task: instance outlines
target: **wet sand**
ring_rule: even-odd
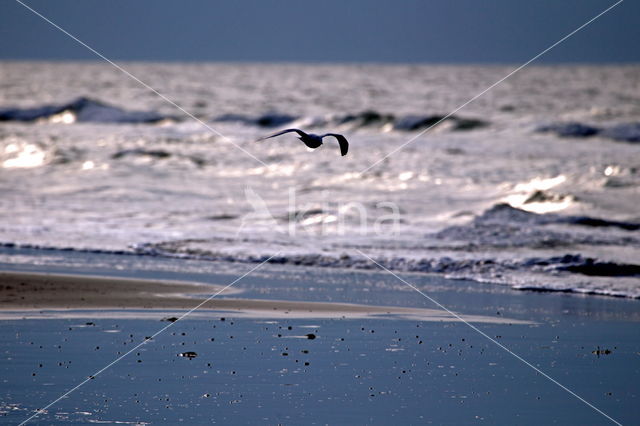
[[[219,292],[225,286],[219,286],[177,281],[167,281],[59,274],[22,273],[18,272],[0,272],[0,310],[39,309],[95,309],[106,308],[117,309],[140,308],[190,308],[197,304],[190,298],[198,294]],[[229,288],[222,293],[226,294],[238,293],[235,289]]]
[[[218,297],[242,293],[239,289],[230,288],[224,289],[225,285],[217,285],[172,281],[147,280],[110,277],[12,272],[0,272],[0,310],[2,319],[12,318],[6,311],[21,312],[18,318],[25,318],[24,311],[45,310],[83,310],[82,316],[87,318],[87,310],[96,310],[96,317],[105,317],[98,311],[109,309],[121,309],[130,311],[127,316],[136,316],[136,309],[165,311],[170,310],[189,310],[203,302],[211,295],[221,291],[220,295],[204,303],[198,310],[239,311],[247,316],[269,318],[361,318],[369,316],[391,316],[422,321],[460,321],[446,312],[436,309],[412,308],[367,305],[348,303],[333,303],[298,301],[248,299]],[[472,322],[503,324],[530,324],[530,322],[506,318],[475,315],[464,315],[464,320]],[[38,318],[40,315],[26,315],[30,318]],[[60,317],[69,317],[68,313],[61,313]],[[140,317],[149,317],[141,311]]]

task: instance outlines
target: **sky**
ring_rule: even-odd
[[[529,59],[613,4],[615,0],[374,0],[231,0],[227,1],[111,0],[21,0],[110,59],[117,60],[166,61],[329,62],[418,63],[520,63]],[[636,48],[640,37],[640,1],[625,0],[609,12],[541,58],[540,63],[601,63],[640,62],[640,49]],[[14,0],[0,0],[0,59],[26,59],[83,60],[98,59],[95,55]]]

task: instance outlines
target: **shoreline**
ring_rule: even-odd
[[[348,303],[228,298],[213,298],[208,301],[204,294],[210,295],[222,291],[221,296],[240,294],[242,290],[217,285],[192,282],[107,277],[102,276],[0,271],[0,319],[23,318],[51,318],[51,315],[40,315],[45,311],[50,314],[54,311],[62,311],[61,316],[69,316],[69,311],[82,311],[82,317],[91,316],[91,310],[99,317],[104,310],[124,310],[135,317],[135,310],[145,310],[144,316],[153,313],[161,313],[170,310],[190,310],[202,303],[198,311],[230,311],[245,316],[268,318],[400,318],[424,321],[460,321],[441,309],[411,308]],[[460,315],[467,321],[479,323],[507,324],[531,324],[531,322],[501,317],[497,318],[479,315]]]
[[[168,261],[219,262],[224,263],[231,268],[235,265],[247,264],[252,265],[259,264],[259,260],[238,259],[230,260],[193,255],[183,256],[177,256],[165,253],[160,254],[156,253],[152,254],[134,250],[116,250],[92,248],[82,248],[64,249],[59,247],[35,244],[21,244],[10,242],[0,242],[0,255],[14,252],[27,252],[27,256],[37,257],[46,254],[54,254],[62,256],[115,256],[152,259],[162,259]],[[538,285],[530,283],[506,283],[499,280],[487,279],[480,277],[453,276],[442,273],[430,272],[423,272],[412,270],[394,270],[394,272],[418,277],[431,276],[440,277],[447,280],[467,280],[482,284],[495,285],[524,293],[573,294],[571,295],[633,300],[640,300],[640,295],[622,293],[606,288],[582,288],[567,286]],[[321,265],[302,265],[294,263],[268,263],[265,265],[276,266],[287,266],[325,270],[361,273],[376,272],[374,267],[332,267]],[[585,275],[586,278],[597,279],[598,275]],[[5,271],[6,266],[0,265],[0,272]],[[73,269],[69,265],[66,269]],[[62,275],[67,275],[63,271]]]

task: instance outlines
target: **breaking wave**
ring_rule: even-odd
[[[452,131],[464,131],[487,127],[489,122],[481,119],[460,117],[454,115],[448,116],[444,114],[417,114],[397,116],[393,114],[386,114],[371,110],[358,113],[323,117],[303,117],[279,113],[264,114],[256,117],[239,114],[226,114],[213,119],[218,122],[236,122],[248,125],[269,128],[290,125],[301,125],[312,128],[317,127],[336,126],[349,127],[353,129],[364,128],[378,128],[382,130],[407,131],[418,131],[436,125],[447,125]]]
[[[464,225],[452,226],[410,242],[396,243],[391,247],[351,242],[314,247],[297,240],[275,239],[254,234],[196,239],[178,239],[132,245],[129,250],[113,250],[66,248],[64,250],[191,259],[222,262],[259,263],[266,261],[272,264],[365,270],[373,271],[379,268],[366,257],[353,253],[361,250],[387,269],[397,272],[438,274],[451,279],[464,279],[508,285],[515,289],[531,291],[552,291],[634,298],[640,299],[640,288],[636,285],[640,274],[640,264],[608,259],[588,254],[589,248],[623,246],[640,249],[640,223],[615,221],[587,216],[565,216],[553,213],[539,214],[529,212],[503,204],[497,204]],[[4,247],[16,247],[57,250],[57,247],[6,243]],[[207,217],[211,221],[227,221],[237,219],[232,214]],[[510,253],[524,248],[521,257]],[[593,232],[602,228],[616,232]],[[271,257],[280,248],[282,253]]]
[[[640,265],[605,259],[586,254],[590,248],[620,246],[640,248],[640,239],[635,231],[640,229],[640,223],[615,221],[585,216],[564,216],[552,213],[538,214],[518,209],[505,204],[497,204],[465,225],[450,226],[434,234],[425,234],[421,241],[396,245],[388,249],[360,244],[343,244],[329,248],[325,246],[309,251],[292,241],[279,243],[284,253],[270,259],[268,263],[336,268],[374,270],[378,267],[365,257],[353,254],[354,248],[370,253],[375,260],[389,270],[400,272],[441,274],[447,277],[506,284],[518,289],[572,292],[636,298],[640,298],[640,289],[635,284],[640,276]],[[270,255],[257,253],[275,253],[274,242],[254,236],[244,238],[245,250],[230,252],[224,248],[239,244],[234,238],[172,240],[163,242],[135,245],[134,250],[138,254],[218,261],[247,262],[264,262]],[[510,255],[510,250],[525,249],[523,256]],[[593,232],[601,228],[613,229],[617,232]]]
[[[599,127],[577,122],[568,122],[564,123],[555,123],[537,127],[535,131],[542,132],[548,132],[553,133],[561,137],[585,138],[597,135],[617,141],[626,142],[640,142],[640,123],[624,123],[606,127]]]
[[[148,111],[130,111],[103,103],[86,97],[81,97],[67,103],[52,105],[45,105],[29,108],[8,108],[0,109],[0,121],[24,121],[29,122],[44,119],[68,124],[76,122],[111,123],[153,123],[171,118],[154,112]]]
[[[414,114],[397,116],[370,110],[357,113],[320,117],[291,115],[284,113],[267,113],[256,116],[234,113],[228,113],[212,118],[212,122],[229,122],[265,128],[273,128],[296,124],[312,128],[317,127],[336,126],[349,127],[353,129],[364,128],[378,128],[382,130],[407,131],[418,131],[436,125],[446,125],[448,129],[455,131],[466,131],[487,127],[489,122],[482,119],[434,114]],[[67,103],[44,105],[28,108],[0,108],[0,121],[12,121],[31,122],[43,120],[68,124],[79,122],[102,123],[155,123],[165,120],[180,121],[179,117],[164,115],[151,111],[131,111],[86,97],[80,97]]]

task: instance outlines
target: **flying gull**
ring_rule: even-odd
[[[279,136],[291,132],[295,132],[299,135],[299,139],[308,147],[314,149],[320,147],[323,143],[322,138],[329,136],[336,137],[340,147],[341,155],[344,156],[347,154],[349,144],[346,138],[341,134],[329,133],[319,135],[308,133],[298,129],[292,128],[291,129],[287,129],[269,136],[259,139],[259,141]]]

